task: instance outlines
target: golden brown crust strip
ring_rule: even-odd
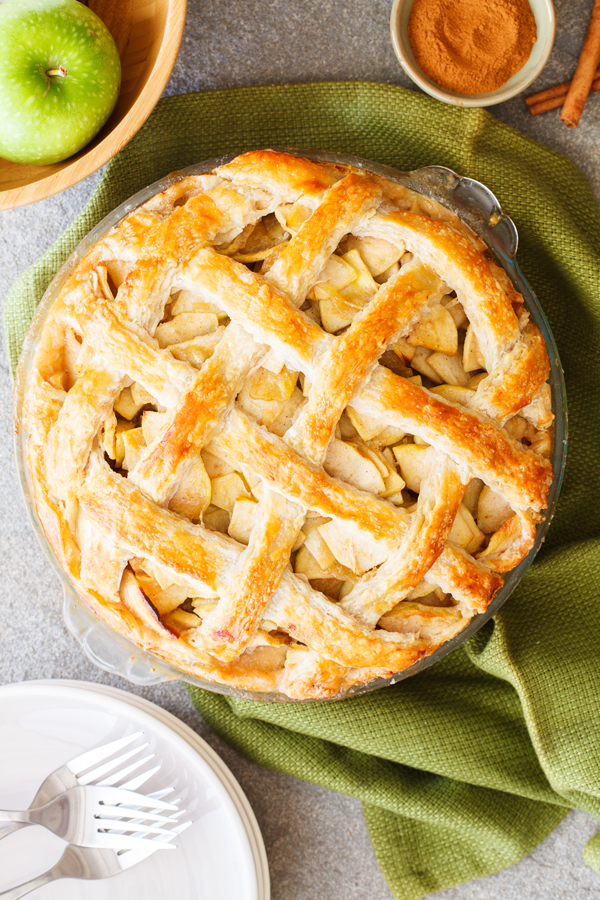
[[[188,390],[193,379],[195,370],[189,365],[174,359],[167,350],[161,350],[144,341],[136,334],[124,326],[111,306],[107,302],[97,302],[88,309],[81,309],[76,312],[76,317],[84,337],[114,368],[129,375],[132,379],[140,383],[163,404],[168,407],[174,405],[178,400],[180,394]]]
[[[531,509],[538,512],[545,508],[552,477],[552,464],[547,460],[543,459],[511,439],[491,421],[440,398],[423,388],[380,367],[370,381],[352,401],[350,405],[358,411],[372,416],[374,408],[388,424],[393,424],[410,433],[416,433],[454,460],[458,466],[468,466],[472,472],[501,493],[514,509]]]
[[[357,667],[376,665],[389,666],[395,671],[401,671],[425,654],[425,645],[416,641],[410,636],[400,636],[381,631],[363,629],[335,603],[312,590],[308,596],[298,591],[279,591],[267,608],[267,615],[275,621],[279,627],[324,657],[343,665]]]
[[[176,571],[180,575],[216,589],[218,574],[223,565],[222,553],[211,545],[209,532],[203,532],[175,514],[157,507],[141,490],[122,477],[114,473],[103,464],[97,464],[91,471],[80,493],[80,503],[88,516],[103,534],[109,535],[132,552],[132,556],[152,558]]]
[[[479,564],[463,550],[448,543],[443,553],[424,577],[426,582],[439,586],[445,591],[451,594],[459,601],[460,605],[473,612],[483,612],[487,607],[503,583],[503,579]]]
[[[340,690],[347,668],[321,656],[314,651],[304,647],[293,645],[288,650],[286,657],[284,675],[282,681],[281,690],[292,699],[303,699],[309,696],[315,699],[325,699],[335,696]]]
[[[328,346],[329,339],[315,322],[295,307],[258,275],[249,271],[245,265],[222,255],[210,248],[205,248],[196,254],[184,271],[184,277],[200,288],[205,299],[215,302],[262,344],[268,338],[268,343],[281,351],[287,360],[292,357],[292,364],[304,371],[313,368],[312,355],[315,348]]]
[[[167,502],[203,447],[207,444],[221,421],[224,413],[242,387],[250,368],[264,352],[242,329],[231,324],[214,352],[195,378],[192,388],[182,396],[174,411],[171,422],[155,445],[130,473],[129,478],[147,492],[160,504]]]
[[[504,352],[509,351],[520,338],[519,324],[508,295],[499,284],[486,259],[467,237],[458,230],[447,224],[409,211],[399,210],[366,223],[360,230],[368,234],[372,231],[378,236],[389,239],[402,239],[408,249],[416,253],[419,259],[427,263],[456,291],[476,334],[489,372],[497,365]]]
[[[303,223],[298,233],[284,248],[265,263],[262,270],[263,277],[288,297],[294,305],[300,305],[304,300],[307,292],[319,275],[323,267],[341,240],[370,210],[374,210],[381,200],[381,190],[375,183],[364,176],[351,173],[333,185],[308,220]]]
[[[310,464],[288,447],[280,438],[258,425],[235,408],[228,416],[222,428],[213,439],[213,444],[218,447],[229,457],[250,468],[264,479],[268,486],[308,509],[318,510],[322,515],[352,522],[372,535],[375,540],[382,540],[392,547],[396,546],[398,530],[404,526],[406,514],[401,510],[365,492],[330,477],[320,468]]]
[[[117,315],[124,321],[128,319],[153,332],[164,313],[164,309],[169,299],[172,278],[176,269],[173,262],[149,260],[140,260],[128,273],[118,290],[114,307]]]
[[[410,523],[397,547],[386,561],[373,573],[365,575],[341,602],[339,606],[359,620],[374,626],[379,618],[404,599],[426,574],[443,551],[462,500],[465,487],[453,463],[441,454],[437,453],[421,486],[417,508],[410,518]]]
[[[478,554],[478,558],[484,559],[486,566],[496,573],[506,573],[520,563],[534,545],[536,534],[535,523],[528,517],[518,514],[508,519],[492,537],[486,550]]]
[[[402,603],[390,614],[382,617],[379,624],[390,632],[413,634],[429,643],[431,647],[430,651],[451,638],[465,627],[466,621],[459,609],[448,607],[431,607],[417,602],[407,601]]]
[[[244,184],[270,188],[275,193],[285,192],[287,200],[294,200],[301,195],[317,196],[331,186],[335,179],[327,173],[323,167],[306,159],[270,150],[252,151],[240,155],[229,163],[215,170],[219,176]]]
[[[408,332],[418,313],[430,300],[432,293],[440,292],[441,281],[427,266],[417,265],[403,269],[380,289],[375,297],[354,319],[347,331],[333,341],[320,366],[307,402],[289,433],[288,442],[310,459],[320,463],[340,417],[356,390],[393,337],[400,331]]]
[[[218,607],[206,617],[201,630],[206,639],[209,652],[226,662],[231,661],[239,655],[252,637],[271,596],[277,589],[283,572],[289,561],[290,551],[305,518],[304,510],[299,510],[298,506],[283,497],[265,489],[261,498],[256,521],[251,533],[249,545],[242,553],[231,574],[229,584],[221,593]]]
[[[82,480],[94,439],[125,383],[125,377],[122,373],[109,368],[102,369],[95,364],[85,370],[67,394],[57,419],[50,431],[45,453],[46,469],[49,487],[57,498],[66,500],[77,491]]]
[[[219,208],[210,194],[202,194],[192,198],[183,206],[178,208],[166,219],[154,228],[149,236],[144,248],[144,256],[172,260],[179,263],[187,258],[204,243],[213,238],[223,226],[224,220],[223,212]],[[239,202],[241,196],[235,192],[230,192],[232,202]]]
[[[160,224],[161,218],[155,213],[142,208],[135,211],[116,227],[110,231],[92,248],[90,255],[86,255],[82,261],[96,265],[103,261],[113,258],[124,258],[134,261],[141,257],[154,228]]]
[[[32,476],[33,493],[36,511],[39,517],[42,527],[59,562],[76,584],[79,577],[80,565],[80,550],[75,540],[71,524],[64,514],[60,502],[53,501],[47,489],[43,474],[42,447],[29,445],[29,460]]]
[[[474,401],[475,406],[492,417],[504,420],[518,413],[531,402],[538,389],[546,382],[550,372],[550,364],[543,337],[534,323],[529,323],[524,330],[522,338],[512,350],[507,353],[495,370],[479,384]]]

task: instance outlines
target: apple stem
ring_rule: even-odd
[[[46,71],[46,75],[50,77],[55,76],[60,76],[64,77],[68,74],[67,69],[62,65],[57,68],[50,69]]]

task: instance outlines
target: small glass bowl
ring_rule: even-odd
[[[391,168],[348,155],[319,151],[286,149],[291,153],[321,162],[350,166],[403,185],[437,201],[454,212],[482,238],[524,299],[531,316],[543,334],[550,361],[550,380],[555,426],[553,457],[553,477],[545,520],[537,526],[535,545],[524,560],[507,575],[503,586],[484,613],[474,617],[460,633],[440,646],[435,652],[388,679],[381,678],[352,688],[330,700],[338,700],[379,689],[414,675],[438,661],[467,640],[496,613],[521,581],[540,548],[554,513],[564,473],[567,439],[567,409],[563,372],[555,342],[543,310],[516,262],[518,239],[517,229],[490,190],[479,182],[458,175],[446,167],[431,166],[406,174]],[[45,292],[25,339],[18,365],[14,398],[15,450],[20,483],[30,521],[42,546],[64,589],[63,615],[67,628],[80,644],[87,657],[100,668],[139,685],[149,685],[172,680],[187,682],[214,692],[241,699],[303,703],[324,701],[293,700],[281,694],[246,691],[186,674],[133,644],[96,617],[80,597],[58,561],[42,528],[34,504],[27,455],[27,434],[22,422],[23,401],[40,334],[49,310],[74,266],[103,235],[139,206],[186,175],[205,173],[235,158],[231,155],[202,162],[150,185],[122,204],[93,228],[65,262]]]
[[[447,103],[464,107],[486,107],[506,101],[525,90],[538,76],[546,64],[553,46],[556,26],[554,6],[552,0],[529,0],[536,24],[537,37],[528,60],[522,68],[517,72],[497,91],[473,95],[461,94],[444,88],[428,77],[417,64],[408,34],[408,23],[414,0],[394,0],[390,23],[392,41],[395,53],[406,74],[424,91],[433,97]]]

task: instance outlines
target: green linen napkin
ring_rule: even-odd
[[[570,400],[570,447],[566,476],[558,510],[539,558],[503,610],[463,647],[422,674],[370,695],[335,703],[282,704],[240,701],[190,687],[195,707],[219,735],[252,761],[360,798],[380,867],[398,900],[406,900],[499,870],[529,853],[574,806],[600,817],[600,633],[598,459],[600,432],[596,393],[600,382],[600,219],[595,199],[583,175],[567,160],[500,123],[484,111],[453,108],[395,86],[364,83],[325,83],[230,90],[165,98],[133,141],[111,162],[90,202],[52,249],[13,286],[5,305],[5,325],[10,364],[14,368],[25,330],[49,280],[70,251],[98,220],[136,191],[170,171],[221,154],[266,146],[326,149],[350,153],[404,169],[440,163],[488,184],[517,224],[521,238],[519,260],[551,323],[564,365]],[[600,873],[600,834],[587,843],[585,858]]]

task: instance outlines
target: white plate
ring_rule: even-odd
[[[177,840],[177,851],[159,851],[138,865],[114,877],[96,881],[61,880],[41,888],[38,895],[46,900],[126,900],[142,896],[144,900],[270,900],[267,858],[258,825],[245,795],[227,767],[207,744],[180,720],[153,704],[134,695],[106,686],[70,681],[34,681],[0,687],[0,808],[27,809],[43,779],[53,770],[88,749],[143,729],[149,752],[155,753],[162,770],[144,785],[144,792],[174,785],[194,823]],[[29,826],[0,841],[0,891],[31,878],[51,867],[61,857],[65,844],[45,829]]]

